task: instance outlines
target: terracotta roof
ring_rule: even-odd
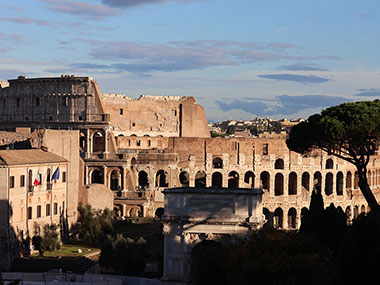
[[[43,151],[39,149],[27,149],[25,150],[0,150],[0,164],[7,165],[16,165],[31,164],[52,163],[67,162],[67,160],[59,156],[52,153]]]

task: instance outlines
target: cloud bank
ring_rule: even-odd
[[[280,81],[290,81],[302,83],[313,83],[317,84],[326,82],[332,80],[330,79],[313,75],[306,75],[286,74],[271,74],[269,75],[258,75],[258,77],[269,79],[272,79]]]

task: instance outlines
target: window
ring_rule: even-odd
[[[21,175],[20,178],[20,187],[24,187],[25,185],[25,175]]]
[[[40,218],[41,216],[41,206],[39,206],[41,205],[37,206],[37,218]]]
[[[136,143],[137,146],[140,146],[141,145],[141,141],[139,140],[137,140]]]
[[[14,188],[15,184],[15,181],[14,176],[10,176],[9,179],[9,188]]]
[[[150,148],[151,144],[151,140],[148,140],[148,145]]]
[[[16,106],[19,107],[20,107],[20,98],[16,98]]]
[[[36,106],[40,106],[40,99],[38,96],[35,101],[36,105]]]
[[[58,211],[58,204],[56,203],[54,203],[54,215],[57,215]]]
[[[65,209],[65,202],[63,200],[62,205],[62,210],[64,213]]]
[[[132,123],[132,126],[135,126],[135,123]]]
[[[123,108],[120,108],[119,110],[119,114],[122,115],[123,115]]]
[[[268,155],[268,144],[263,144],[263,155]]]
[[[82,116],[78,116],[78,120],[83,120]]]
[[[50,208],[51,205],[50,204],[46,204],[46,216],[50,216],[51,214],[51,206]]]
[[[27,213],[27,217],[28,219],[32,219],[32,207],[28,207]]]
[[[64,172],[66,171],[62,172],[62,182],[65,183],[66,181],[66,172]]]

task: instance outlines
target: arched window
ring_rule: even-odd
[[[354,177],[354,189],[358,189],[359,187],[359,176],[357,171],[356,170]]]
[[[326,169],[333,169],[333,160],[331,159],[327,159],[326,162]]]
[[[189,175],[186,171],[182,171],[179,175],[179,180],[182,185],[182,187],[189,187]]]
[[[288,194],[291,195],[296,195],[297,193],[297,174],[295,172],[291,172],[289,175],[288,190]]]
[[[93,171],[91,175],[91,183],[96,184],[104,184],[103,176],[103,172],[97,169],[93,170]]]
[[[284,163],[283,159],[277,159],[275,162],[275,169],[284,169]]]
[[[222,169],[223,167],[223,160],[221,158],[217,157],[213,159],[213,168],[215,168]]]
[[[274,218],[273,216],[274,222],[274,227],[277,228],[283,228],[283,210],[281,208],[277,208],[274,212]]]
[[[212,186],[215,187],[222,187],[223,183],[223,177],[221,173],[219,172],[214,172],[212,175]]]
[[[93,139],[93,152],[103,152],[104,150],[104,137],[102,133],[100,132],[98,132],[94,134]]]
[[[320,189],[321,187],[322,180],[322,176],[320,172],[316,172],[315,171],[314,176],[313,186]]]
[[[138,176],[138,183],[140,187],[144,188],[149,187],[148,176],[147,172],[146,172],[142,170],[143,171],[139,171]]]
[[[275,176],[275,187],[274,192],[275,190],[275,196],[283,195],[284,189],[284,181],[283,174],[281,173],[277,173]]]
[[[326,174],[325,185],[325,194],[327,195],[331,195],[333,192],[333,175],[332,173],[328,173]]]
[[[260,174],[260,180],[262,189],[268,190],[269,192],[270,186],[270,174],[266,171],[265,171]]]
[[[336,191],[337,195],[343,195],[343,174],[342,172],[338,172],[336,178]]]
[[[297,213],[295,208],[290,208],[288,212],[288,227],[291,229],[296,229],[297,227]]]
[[[168,187],[167,178],[167,172],[163,170],[159,170],[158,172],[157,170],[156,179],[156,187]]]
[[[255,176],[253,172],[251,171],[247,171],[245,174],[244,179],[244,183],[248,184],[248,187],[254,188],[254,180]]]
[[[229,173],[228,180],[228,188],[239,188],[239,174],[235,171],[233,171]]]
[[[310,189],[310,176],[308,172],[304,172],[302,175],[302,186],[305,190],[309,191]]]
[[[115,191],[116,190],[120,190],[121,188],[120,184],[119,183],[121,179],[121,175],[119,170],[113,170],[110,175],[110,189]]]
[[[352,175],[350,171],[347,172],[346,181],[346,189],[352,189]]]
[[[203,171],[199,171],[196,173],[195,180],[195,187],[202,187],[200,188],[206,187],[206,173]]]

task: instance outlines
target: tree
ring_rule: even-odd
[[[305,153],[309,152],[313,149],[318,148],[330,154],[352,163],[356,168],[358,172],[359,182],[359,187],[376,218],[378,230],[380,231],[380,207],[368,184],[367,177],[367,166],[370,160],[370,156],[374,154],[378,147],[380,136],[380,100],[366,101],[346,103],[325,109],[321,113],[310,116],[307,121],[301,123],[293,127],[289,137],[286,142],[289,149],[299,153]]]

